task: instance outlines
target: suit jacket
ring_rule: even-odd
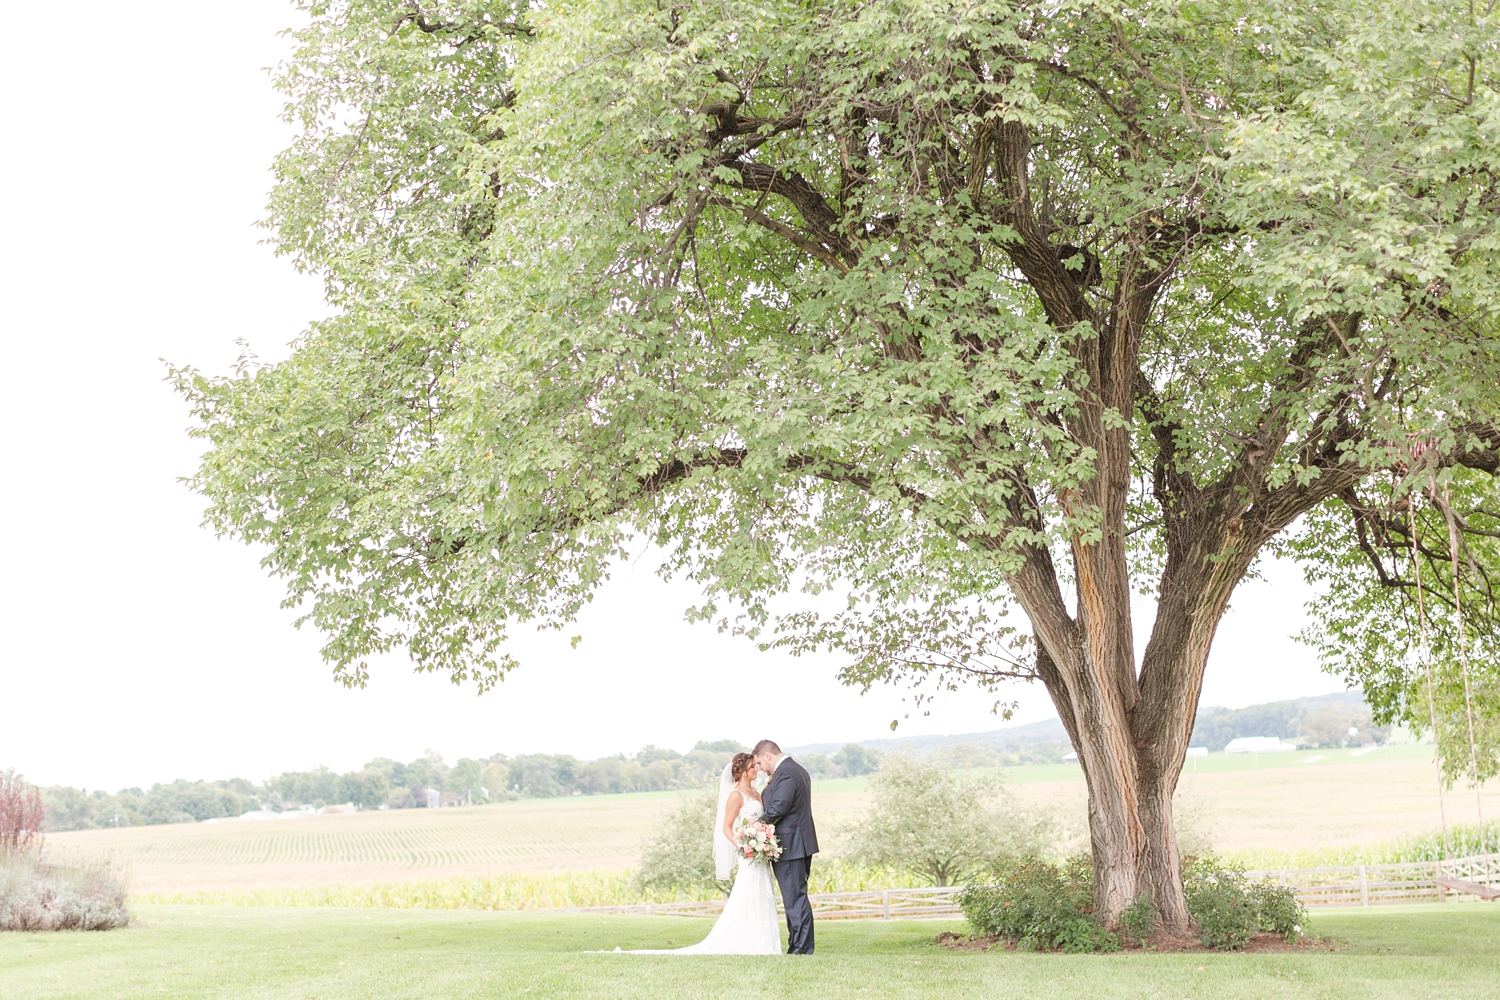
[[[774,824],[777,837],[783,849],[782,860],[810,857],[819,851],[811,807],[811,780],[807,771],[791,757],[781,759],[771,780],[762,794],[764,809],[763,821]]]

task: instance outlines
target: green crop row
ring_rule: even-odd
[[[1482,834],[1477,824],[1457,825],[1441,830],[1360,845],[1288,850],[1253,850],[1226,852],[1225,858],[1253,870],[1296,869],[1434,861],[1500,852],[1500,823],[1489,823]]]
[[[632,871],[592,871],[551,874],[502,873],[366,885],[335,885],[238,889],[209,889],[184,892],[156,892],[132,894],[132,903],[252,906],[309,906],[437,909],[515,910],[607,906],[714,899],[716,893],[692,890],[639,890],[632,886]],[[837,892],[913,886],[920,884],[910,873],[865,867],[835,861],[815,865],[808,889],[813,892]]]

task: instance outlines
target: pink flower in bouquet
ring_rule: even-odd
[[[744,857],[753,862],[762,860],[768,862],[778,859],[783,850],[775,834],[773,825],[759,821],[744,823],[740,829],[737,841],[737,845],[743,853]]]

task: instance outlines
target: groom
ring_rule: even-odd
[[[781,857],[773,863],[774,874],[780,887],[789,931],[789,954],[812,954],[814,950],[814,932],[812,910],[806,893],[812,857],[819,850],[811,810],[811,782],[808,772],[792,758],[783,755],[775,742],[763,739],[754,747],[753,756],[759,768],[772,776],[762,795],[764,810],[763,820],[774,825],[776,835],[783,849]]]

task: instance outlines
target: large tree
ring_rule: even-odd
[[[514,666],[503,643],[517,622],[565,627],[637,536],[660,545],[665,567],[705,586],[704,618],[738,607],[731,624],[767,644],[844,651],[850,683],[1039,680],[1049,691],[1087,775],[1098,910],[1108,916],[1148,894],[1171,929],[1188,925],[1170,809],[1216,627],[1237,583],[1292,524],[1374,479],[1496,469],[1498,114],[1494,17],[1459,3],[1040,3],[987,0],[582,0],[560,4],[317,2],[279,79],[303,134],[280,161],[269,221],[280,249],[325,276],[336,316],[311,327],[284,361],[217,378],[177,373],[209,447],[197,477],[214,527],[266,547],[266,563],[329,638],[325,653],[346,683],[363,683],[368,655],[403,647],[419,665],[488,687]],[[1157,613],[1144,651],[1132,644],[1132,590],[1155,596]],[[785,595],[834,592],[840,611]]]

